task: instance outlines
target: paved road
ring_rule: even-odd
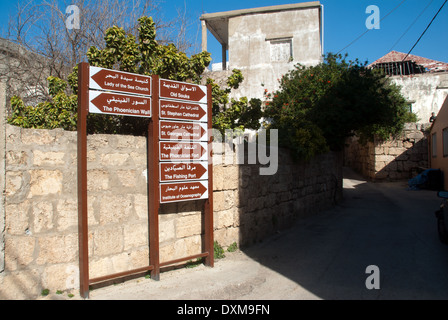
[[[344,182],[345,199],[336,207],[309,218],[303,219],[291,228],[259,244],[235,253],[227,254],[226,258],[217,261],[215,268],[199,267],[192,269],[183,269],[162,273],[160,282],[142,279],[129,281],[123,284],[98,289],[91,291],[91,299],[304,299],[448,299],[448,247],[441,244],[438,239],[434,213],[440,202],[434,191],[407,191],[405,183],[367,183],[348,170]],[[365,285],[368,275],[365,270],[371,264],[379,267],[379,289],[368,290]]]

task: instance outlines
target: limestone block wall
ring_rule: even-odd
[[[417,171],[417,168],[428,168],[428,140],[424,133],[418,125],[408,124],[403,132],[398,136],[385,141],[380,141],[370,142],[365,145],[360,144],[357,136],[347,140],[344,158],[344,164],[354,169],[367,178],[374,180],[404,180],[412,178]]]
[[[79,287],[78,245],[77,170],[77,133],[60,130],[32,130],[6,125],[4,185],[4,209],[2,218],[4,222],[4,250],[0,251],[5,268],[0,269],[0,299],[36,298],[45,287],[53,291],[77,291]],[[278,174],[260,177],[258,164],[237,164],[236,160],[223,162],[214,166],[214,228],[215,240],[225,247],[235,242],[241,247],[260,240],[280,229],[286,227],[297,218],[331,205],[342,196],[342,158],[336,154],[323,155],[310,163],[294,164],[286,151],[280,151]],[[88,195],[89,227],[89,261],[91,278],[103,276],[149,265],[147,201],[147,172],[146,137],[105,135],[88,135]],[[191,201],[162,205],[159,214],[160,262],[165,262],[201,253],[203,244],[203,201]],[[227,156],[216,146],[214,159]]]

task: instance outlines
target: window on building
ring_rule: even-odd
[[[276,62],[288,62],[293,60],[292,43],[292,38],[287,38],[289,39],[280,39],[270,40],[270,53],[271,61]]]
[[[443,147],[443,155],[444,157],[448,157],[448,127],[444,129],[443,129],[442,133]]]
[[[437,157],[437,135],[435,132],[432,136],[432,157]]]

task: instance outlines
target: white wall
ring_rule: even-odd
[[[428,123],[432,112],[438,113],[445,99],[448,95],[448,73],[430,73],[426,74],[407,76],[395,76],[391,77],[392,82],[400,86],[401,88],[401,92],[406,99],[413,102],[412,107],[412,111],[417,114],[420,123]]]

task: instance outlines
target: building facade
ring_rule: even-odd
[[[222,64],[217,68],[225,75],[230,74],[230,70],[239,69],[243,72],[245,80],[238,90],[234,94],[235,99],[244,96],[262,99],[265,90],[271,92],[279,88],[279,79],[298,63],[307,66],[315,65],[322,61],[323,41],[323,21],[322,6],[319,1],[284,5],[206,14],[201,16],[203,32],[202,43],[203,50],[207,51],[207,29],[222,44]]]

